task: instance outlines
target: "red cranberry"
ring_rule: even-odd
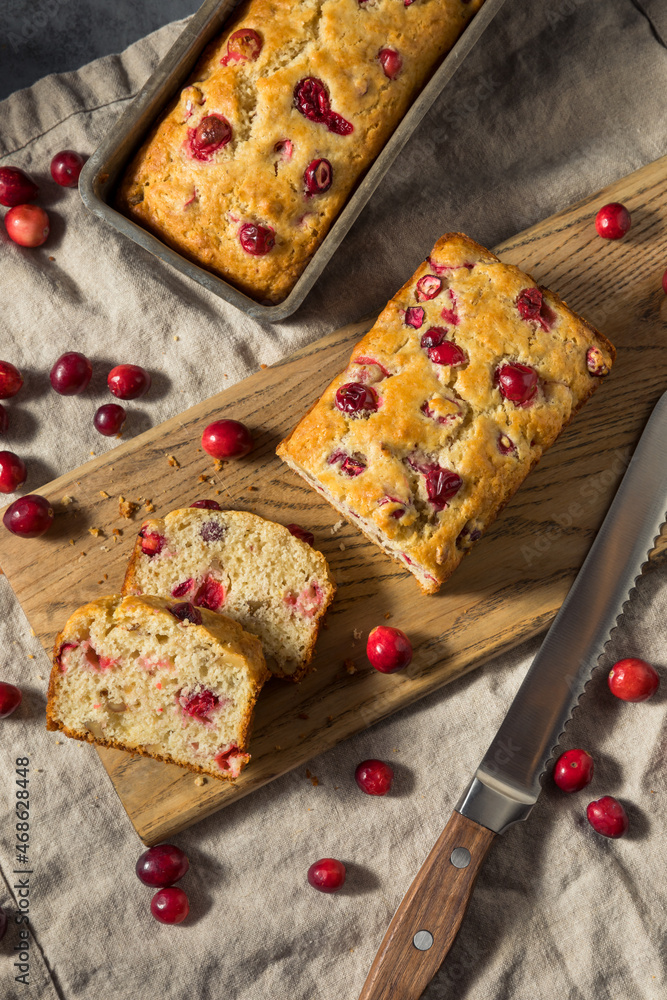
[[[463,481],[457,473],[439,466],[434,466],[425,471],[425,482],[428,499],[438,511],[448,506],[448,502],[454,497],[461,487]]]
[[[0,361],[0,399],[7,399],[17,395],[23,384],[23,379],[20,372],[15,366],[8,362]]]
[[[149,557],[157,555],[162,551],[166,542],[165,537],[157,533],[151,532],[144,532],[143,529],[140,533],[141,540],[141,549],[143,554]]]
[[[378,626],[371,630],[367,643],[367,656],[373,667],[381,673],[391,673],[408,666],[412,659],[413,650],[409,639],[405,633],[400,629],[387,626]]]
[[[233,745],[225,750],[221,750],[214,758],[215,762],[223,773],[229,774],[232,779],[237,778],[245,764],[250,760],[250,754],[239,750],[237,746]]]
[[[601,351],[596,346],[592,346],[587,350],[586,359],[586,364],[589,374],[595,377],[603,377],[609,374],[610,370]]]
[[[340,462],[340,472],[349,477],[355,477],[363,472],[366,467],[365,459],[359,454],[348,456],[343,452],[335,452],[328,458],[328,464],[332,465]]]
[[[216,611],[224,604],[225,598],[225,591],[223,586],[219,581],[212,577],[207,577],[197,594],[195,601],[196,605],[212,611]]]
[[[568,793],[579,791],[589,784],[593,777],[594,769],[594,762],[592,757],[585,751],[581,749],[571,749],[562,754],[558,759],[555,765],[553,775],[554,781],[561,790]]]
[[[217,501],[209,499],[204,499],[193,502],[190,506],[191,508],[206,509],[215,510],[219,511],[222,509],[220,505]]]
[[[502,396],[518,405],[525,404],[531,401],[537,393],[538,375],[534,368],[518,363],[507,363],[496,369],[495,380]]]
[[[239,234],[239,239],[242,247],[246,253],[255,256],[261,256],[271,251],[275,244],[275,232],[271,227],[267,227],[250,223],[245,223],[240,227]]]
[[[285,163],[291,160],[293,155],[293,144],[291,140],[287,139],[283,139],[275,143],[274,148],[274,152],[278,154]]]
[[[333,133],[345,136],[351,134],[354,130],[354,126],[341,115],[333,111],[329,111],[325,119],[328,130]]]
[[[65,150],[56,154],[51,161],[50,168],[51,175],[54,181],[61,186],[66,187],[76,187],[78,183],[79,177],[85,161],[81,155],[71,150]]]
[[[441,327],[431,327],[421,336],[420,345],[422,348],[429,349],[443,343],[447,335],[447,331]]]
[[[382,48],[378,54],[378,59],[382,67],[384,73],[386,77],[392,80],[396,79],[402,67],[402,60],[400,55],[396,50],[389,48]]]
[[[27,474],[26,466],[22,460],[16,455],[9,451],[0,451],[0,493],[11,493],[18,489],[25,481]]]
[[[320,194],[326,192],[331,186],[333,178],[333,174],[332,167],[329,161],[325,159],[315,159],[309,164],[304,173],[304,181],[307,194],[312,195]]]
[[[39,537],[47,531],[53,522],[54,516],[53,508],[47,499],[39,495],[29,494],[15,501],[8,507],[3,516],[3,524],[11,532],[21,537],[26,537],[30,538]]]
[[[227,145],[232,137],[232,127],[224,116],[217,114],[212,114],[204,117],[196,128],[188,131],[189,144],[193,156],[199,160],[208,161],[217,150]]]
[[[3,719],[11,715],[18,707],[21,703],[22,697],[22,693],[20,689],[13,685],[5,682],[0,682],[0,719]]]
[[[166,887],[180,880],[187,872],[189,868],[189,862],[184,852],[176,846],[168,844],[161,844],[146,850],[139,858],[136,864],[136,873],[141,882],[152,887]]]
[[[536,287],[530,287],[522,290],[516,300],[517,308],[522,319],[529,321],[534,321],[540,324],[544,330],[549,330],[555,321],[556,315],[544,301],[542,291]]]
[[[612,694],[622,700],[630,702],[641,702],[647,700],[653,696],[659,687],[660,679],[655,668],[645,661],[637,658],[625,658],[617,662],[610,671],[608,677],[608,684]]]
[[[598,800],[592,801],[587,808],[587,819],[596,832],[606,837],[613,838],[621,837],[628,829],[628,817],[621,803],[611,796],[604,796]]]
[[[378,409],[377,395],[371,386],[366,386],[361,383],[347,383],[338,388],[335,397],[335,405],[342,412],[352,415],[374,412]]]
[[[184,714],[205,721],[210,721],[210,716],[220,703],[220,699],[216,696],[208,689],[204,689],[188,697],[180,696],[179,701],[182,707]]]
[[[355,779],[360,789],[369,795],[378,796],[386,795],[390,791],[394,773],[392,768],[383,761],[376,759],[368,759],[358,765],[355,771]]]
[[[194,578],[190,578],[172,587],[171,596],[176,598],[185,596],[194,586]]]
[[[0,434],[5,434],[9,426],[9,418],[6,409],[0,403]]]
[[[83,392],[87,387],[92,376],[92,364],[84,355],[78,352],[69,352],[64,354],[55,362],[50,373],[50,381],[54,390],[62,395],[74,395]]]
[[[109,390],[118,398],[125,400],[138,398],[146,394],[151,386],[151,376],[145,369],[137,365],[129,364],[122,364],[113,368],[109,374],[107,380]]]
[[[443,342],[428,349],[428,357],[433,363],[450,366],[458,366],[467,363],[468,359],[464,351],[457,345],[450,341],[443,341]]]
[[[177,887],[167,887],[159,890],[153,898],[150,905],[151,911],[156,920],[165,924],[174,924],[181,923],[189,914],[189,903],[188,898],[184,891]]]
[[[117,404],[104,404],[98,408],[94,416],[94,425],[97,431],[105,436],[114,436],[120,432],[124,424],[126,417],[126,412],[124,408]]]
[[[434,275],[428,274],[422,277],[417,283],[416,288],[416,297],[417,301],[424,301],[433,299],[439,294],[442,288],[442,279]]]
[[[425,315],[425,310],[421,307],[409,307],[406,311],[404,320],[406,325],[408,325],[416,329],[420,328],[423,324]]]
[[[36,184],[20,169],[11,167],[0,167],[0,204],[7,207],[13,207],[32,201],[38,196],[39,190]]]
[[[622,238],[631,228],[631,216],[627,209],[620,203],[609,203],[601,208],[598,212],[596,216],[595,224],[598,235],[604,238],[615,240]]]
[[[219,523],[214,520],[210,520],[201,526],[200,533],[202,539],[207,542],[213,542],[221,540],[226,532],[226,525]]]
[[[182,602],[173,605],[168,608],[171,614],[180,621],[188,621],[193,624],[197,625],[201,625],[203,620],[199,609],[189,602]]]
[[[516,452],[516,446],[512,440],[505,434],[500,434],[497,440],[498,449],[504,455]]]
[[[12,208],[6,213],[4,221],[7,232],[11,239],[17,244],[25,247],[34,248],[42,245],[49,236],[50,228],[49,218],[44,209],[35,205],[23,204]]]
[[[221,60],[221,64],[226,66],[233,62],[248,61],[255,61],[258,57],[263,46],[263,42],[261,37],[255,30],[247,28],[242,28],[233,33],[230,37],[227,44],[227,53]]]
[[[309,884],[316,889],[325,893],[332,893],[337,891],[343,886],[346,876],[346,870],[342,862],[332,858],[325,858],[316,862],[309,868],[307,876]]]
[[[293,523],[287,525],[287,528],[293,536],[312,546],[314,545],[314,534],[304,529],[297,524]]]
[[[329,98],[325,87],[321,80],[313,77],[307,77],[296,84],[294,91],[294,105],[300,113],[309,120],[319,123],[323,123],[330,108]]]
[[[214,422],[207,426],[202,435],[201,442],[203,450],[217,460],[242,458],[252,450],[254,442],[248,428],[240,422],[232,419],[222,419]]]

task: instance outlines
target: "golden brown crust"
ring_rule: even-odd
[[[335,596],[337,587],[325,556],[318,550],[311,547],[293,535],[283,525],[269,521],[249,512],[222,510],[220,514],[223,518],[232,516],[239,525],[246,525],[251,529],[260,526],[265,530],[278,532],[283,536],[285,546],[306,547],[310,557],[316,559],[318,566],[318,576],[321,582],[326,584],[325,591],[324,609],[315,620],[315,627],[310,641],[304,653],[301,664],[292,672],[284,671],[277,662],[270,666],[270,671],[273,676],[297,683],[312,670],[312,661],[318,637],[328,610]],[[122,595],[141,594],[142,585],[138,577],[138,568],[144,558],[141,545],[143,531],[168,536],[170,522],[186,514],[191,518],[203,518],[210,515],[210,511],[195,511],[188,508],[174,510],[163,519],[149,519],[143,522],[139,530],[126,571],[121,591]]]
[[[376,157],[441,57],[449,50],[484,0],[424,0],[407,6],[398,0],[299,0],[251,0],[239,9],[220,36],[207,47],[183,91],[163,114],[125,172],[117,194],[117,208],[186,257],[207,268],[261,301],[278,302],[286,297],[362,175]],[[309,76],[324,82],[332,110],[354,126],[352,134],[338,134],[322,122],[310,121],[294,107],[294,86]],[[192,135],[204,116],[222,115],[232,127],[232,139],[203,160],[193,157]],[[247,223],[271,228],[275,234],[275,246],[263,256],[248,255],[239,242],[240,226]],[[263,45],[256,59],[227,60],[229,37],[242,27],[257,32]],[[308,194],[303,176],[311,161],[326,159],[334,172],[331,186],[322,193]],[[401,67],[394,79],[386,74],[378,54],[387,49],[400,53]],[[275,151],[276,144],[289,140],[292,155]]]
[[[134,605],[140,611],[145,605],[159,612],[165,611],[165,602],[157,598],[114,595],[110,595],[89,602],[75,611],[55,639],[46,705],[46,730],[61,730],[67,737],[97,745],[147,757],[163,762],[186,768],[194,772],[225,781],[233,781],[234,777],[230,773],[213,771],[140,746],[130,746],[120,741],[97,736],[87,730],[72,729],[57,718],[55,711],[57,696],[57,685],[60,675],[60,656],[62,647],[68,640],[68,636],[76,635],[83,626],[102,610],[111,616],[120,603],[130,613]],[[251,674],[252,690],[240,723],[237,747],[242,753],[247,753],[254,716],[254,707],[263,685],[270,675],[265,663],[260,643],[255,637],[244,632],[238,623],[221,615],[202,609],[203,626],[190,625],[189,628],[201,629],[228,648],[231,636],[241,640],[241,651],[252,653],[245,661]]]
[[[533,279],[460,233],[444,234],[428,258],[387,305],[373,327],[353,350],[347,370],[335,379],[276,452],[373,541],[413,572],[425,593],[435,593],[505,505],[537,461],[596,388],[601,378],[591,375],[586,363],[591,349],[608,372],[616,355],[609,341],[546,288],[537,289]],[[528,366],[538,377],[537,395],[526,405],[518,405],[502,396],[496,383],[496,372],[504,363]],[[352,382],[371,389],[377,403],[359,416],[342,412],[335,403],[337,389]],[[440,363],[420,341],[432,329],[460,355],[454,364]],[[429,480],[445,469],[461,481],[444,505],[434,501]],[[522,316],[516,302],[525,289],[539,301],[537,318]]]

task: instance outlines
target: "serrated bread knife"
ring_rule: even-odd
[[[614,499],[582,567],[489,748],[442,833],[394,915],[360,994],[360,1000],[417,1000],[440,967],[458,931],[478,873],[493,840],[513,824],[528,817],[541,791],[540,779],[566,727],[667,517],[667,396],[666,392],[655,406]]]

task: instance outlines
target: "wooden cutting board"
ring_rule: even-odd
[[[599,327],[619,349],[615,370],[536,469],[488,533],[437,596],[422,596],[414,580],[348,525],[275,457],[274,447],[345,364],[354,342],[370,327],[372,319],[334,332],[279,364],[257,374],[49,484],[41,492],[54,501],[59,515],[52,530],[43,539],[23,540],[0,531],[0,562],[36,634],[50,653],[55,634],[75,608],[91,598],[119,590],[136,531],[146,511],[140,507],[132,521],[120,516],[118,498],[151,501],[158,516],[201,497],[215,498],[225,507],[246,509],[283,523],[297,522],[314,532],[317,545],[328,557],[340,589],[317,647],[316,671],[298,685],[272,680],[263,690],[256,713],[251,764],[234,785],[210,780],[200,788],[191,772],[114,750],[97,751],[132,822],[145,844],[159,842],[441,686],[500,652],[545,629],[556,613],[595,535],[652,406],[667,385],[667,303],[660,280],[667,265],[667,156],[497,247],[502,258],[526,269]],[[225,414],[250,425],[257,443],[252,455],[217,472],[199,446],[201,432],[208,422]],[[369,628],[386,621],[406,629],[416,646],[413,664],[402,674],[382,675],[369,668],[363,651]],[[622,242],[603,241],[595,234],[594,215],[601,204],[618,199],[632,211],[633,229]]]

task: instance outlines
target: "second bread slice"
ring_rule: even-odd
[[[144,521],[123,584],[123,594],[148,594],[191,602],[197,606],[220,612],[240,622],[245,630],[259,637],[263,645],[269,668],[274,675],[298,681],[307,671],[323,616],[335,593],[335,585],[324,556],[306,543],[293,536],[286,527],[246,512],[186,508],[170,512],[165,518]]]

